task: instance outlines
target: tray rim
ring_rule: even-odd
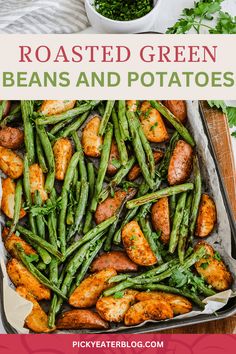
[[[121,330],[118,329],[114,332],[98,331],[88,332],[85,334],[142,334],[147,333],[160,332],[166,330],[184,327],[188,325],[193,325],[201,323],[205,323],[218,320],[224,319],[233,316],[236,312],[236,298],[233,299],[234,304],[230,306],[230,308],[217,312],[217,315],[213,314],[209,315],[200,315],[189,318],[184,319],[165,322],[165,321],[153,323],[149,323],[147,327],[129,328]],[[210,132],[203,109],[201,101],[198,101],[198,104],[200,116],[203,123],[204,131],[207,137],[209,145],[209,150],[213,158],[215,164],[216,170],[219,180],[220,188],[223,200],[229,220],[231,232],[231,237],[236,249],[236,225],[234,217],[229,199],[216,155]],[[0,267],[0,305],[1,313],[0,313],[3,326],[7,334],[19,334],[15,328],[11,326],[7,319],[4,307],[3,292],[3,275]],[[59,334],[74,334],[76,333],[65,332]],[[82,332],[75,332],[80,334]]]

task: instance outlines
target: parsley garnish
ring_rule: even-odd
[[[124,291],[120,291],[116,292],[113,296],[113,298],[118,299],[122,298],[124,295]]]
[[[219,260],[217,261],[221,261],[221,257],[219,253],[216,251],[214,255],[214,259]]]
[[[205,262],[201,264],[200,267],[205,270],[208,266],[209,264],[209,262]]]

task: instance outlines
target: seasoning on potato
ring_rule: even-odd
[[[216,222],[217,215],[216,212],[216,207],[214,201],[210,196],[206,194],[202,194],[199,208],[197,220],[196,225],[195,235],[199,237],[208,237],[213,230]]]
[[[184,124],[186,122],[187,118],[187,111],[186,102],[183,100],[166,100],[162,102],[169,110],[180,122]]]
[[[87,123],[82,133],[82,144],[85,155],[92,157],[99,157],[101,154],[101,150],[103,142],[103,138],[98,134],[100,125],[100,118],[97,116],[95,116]]]
[[[20,177],[23,173],[23,161],[21,157],[17,154],[11,150],[4,147],[0,146],[0,169],[9,177],[13,179],[16,179]]]
[[[73,153],[73,149],[71,141],[67,138],[61,138],[57,140],[56,141],[53,147],[53,151],[55,159],[55,167],[56,171],[55,176],[56,179],[61,181],[64,180],[69,163],[71,159]]]
[[[110,251],[112,252],[107,252],[100,255],[95,259],[91,265],[90,270],[92,272],[97,272],[107,268],[113,268],[118,272],[134,272],[138,270],[138,265],[129,259],[125,252],[121,251]]]
[[[44,100],[39,110],[39,112],[40,112],[45,115],[48,116],[60,114],[74,108],[76,101],[77,100]]]
[[[58,319],[56,325],[58,329],[106,329],[109,327],[107,322],[106,322],[96,313],[90,310],[80,309],[73,310],[67,311],[62,313],[60,317]]]
[[[99,224],[114,215],[120,207],[123,201],[127,194],[128,193],[122,190],[119,190],[114,193],[114,197],[108,197],[106,200],[99,204],[94,215],[96,223]]]
[[[117,163],[119,163],[119,153],[117,145],[114,139],[113,139],[112,143],[111,148],[109,159],[109,163],[107,169],[107,174],[110,176],[114,176],[118,170]]]
[[[191,146],[183,140],[180,140],[177,142],[171,157],[169,166],[168,171],[168,181],[170,185],[174,185],[182,183],[186,181],[190,176],[192,170],[193,154],[193,150]]]
[[[161,235],[160,237],[161,241],[165,244],[168,244],[170,236],[170,217],[169,204],[168,197],[165,197],[160,199],[155,203],[154,203],[151,210],[151,214],[152,224],[155,230],[157,231],[161,231]]]
[[[2,193],[1,204],[1,208],[4,213],[8,218],[13,219],[14,214],[15,196],[16,185],[14,181],[10,178],[5,178],[7,179],[2,179]],[[23,218],[26,214],[25,210],[22,207],[20,213],[20,218]]]
[[[30,188],[30,189],[32,196],[34,195],[35,191],[39,191],[41,197],[43,201],[46,201],[48,197],[47,194],[47,193],[44,187],[45,178],[42,170],[40,166],[36,163],[32,165],[31,165],[29,169]]]
[[[24,141],[24,133],[21,129],[12,127],[5,127],[1,129],[0,130],[0,146],[10,149],[17,149],[21,147]]]
[[[136,112],[138,107],[138,101],[136,100],[127,100],[126,103],[127,108],[129,111]]]

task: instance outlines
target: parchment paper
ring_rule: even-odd
[[[213,159],[209,151],[207,138],[204,131],[198,108],[198,101],[187,101],[187,107],[190,130],[193,135],[196,142],[197,150],[200,162],[200,166],[203,179],[203,190],[210,194],[215,200],[217,211],[217,226],[211,236],[207,240],[222,256],[225,262],[229,267],[234,279],[232,290],[225,291],[204,299],[206,305],[204,311],[194,310],[187,314],[178,316],[173,319],[164,321],[167,323],[176,319],[182,319],[192,317],[201,314],[211,314],[220,309],[227,304],[230,297],[236,296],[235,289],[236,291],[236,261],[231,256],[231,237],[229,221],[224,205],[220,190],[219,182],[216,171]],[[0,264],[2,268],[4,276],[3,289],[4,287],[4,308],[8,322],[20,333],[28,333],[27,329],[23,328],[24,320],[30,312],[32,308],[32,304],[28,301],[22,298],[14,291],[6,273],[5,264],[7,260],[7,255],[1,239],[0,244],[0,254],[1,260]],[[124,330],[128,327],[123,326],[118,328]],[[145,326],[145,323],[143,323],[135,327]],[[114,328],[111,328],[108,332],[114,331]],[[0,200],[1,198],[1,187],[0,189]],[[92,332],[83,330],[82,332]],[[147,321],[151,323],[156,321]],[[3,218],[0,220],[3,222]]]

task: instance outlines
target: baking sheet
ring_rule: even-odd
[[[201,314],[212,314],[226,305],[230,297],[236,296],[236,261],[231,256],[231,234],[229,222],[220,190],[219,182],[214,162],[209,150],[207,137],[205,134],[199,112],[198,101],[187,101],[187,107],[190,126],[189,130],[191,131],[195,139],[199,158],[201,171],[203,178],[203,190],[212,195],[215,201],[217,209],[217,226],[212,234],[207,240],[222,256],[224,260],[229,267],[234,279],[232,290],[228,290],[207,298],[204,301],[206,305],[203,311],[196,310],[184,315],[177,316],[173,319],[164,321],[168,328],[168,322],[191,317]],[[11,288],[9,280],[6,273],[5,266],[7,255],[1,240],[0,247],[1,266],[4,276],[3,284],[4,294],[4,308],[8,322],[20,333],[28,333],[29,331],[23,327],[24,319],[31,310],[32,304],[28,301],[22,298]],[[116,327],[105,331],[112,332],[118,328]],[[120,326],[119,330],[124,330],[128,327]],[[142,327],[146,325],[144,323],[134,327]],[[99,331],[90,331],[83,330],[82,332],[101,332]],[[0,198],[1,196],[1,187],[0,189]],[[151,323],[156,321],[147,321]],[[3,218],[0,220],[3,222]]]

